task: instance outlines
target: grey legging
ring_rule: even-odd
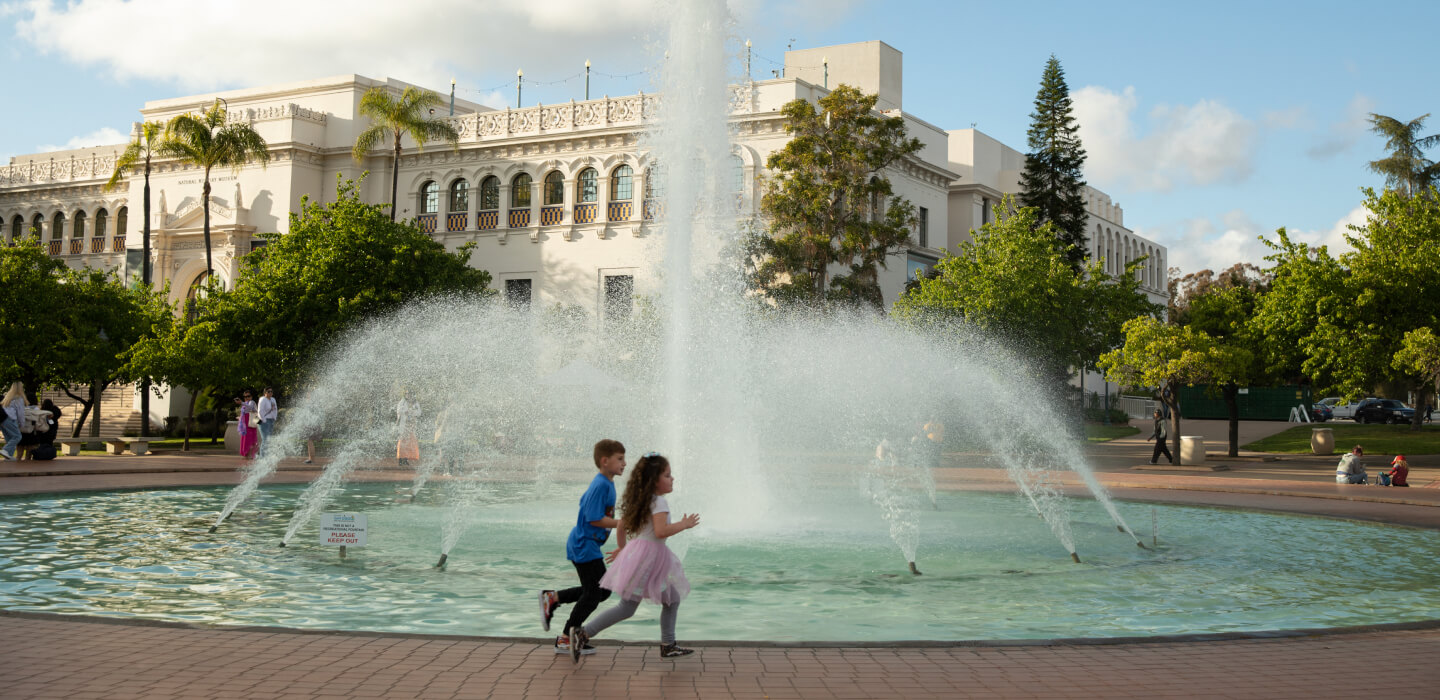
[[[592,637],[611,626],[632,617],[640,604],[639,600],[621,600],[619,603],[596,616],[588,623],[582,626],[587,637]],[[675,634],[678,607],[678,603],[662,605],[660,620],[661,630],[661,644],[666,645],[674,645],[676,641]]]

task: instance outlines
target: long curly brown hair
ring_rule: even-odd
[[[658,486],[658,481],[670,464],[665,457],[655,453],[648,453],[636,463],[625,489],[621,506],[622,514],[622,524],[627,535],[635,535],[651,520],[653,503]]]

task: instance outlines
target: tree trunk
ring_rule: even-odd
[[[207,168],[202,194],[203,222],[203,233],[206,258],[206,269],[207,273],[205,282],[208,283],[213,274],[212,252],[210,228],[210,219],[209,204],[211,188],[208,176],[209,172]]]
[[[146,163],[143,206],[142,249],[142,281],[148,293],[152,289],[150,250],[150,220],[151,216],[150,205],[150,160],[147,152]],[[149,411],[150,395],[150,380],[146,378],[141,381],[141,404],[142,422],[140,430],[140,437],[150,437]]]
[[[197,392],[191,391],[184,432],[184,437],[182,445],[182,451],[189,451],[190,438],[191,432],[191,426],[193,422],[193,417],[194,407],[196,402]]]
[[[1238,409],[1238,386],[1234,383],[1226,383],[1223,389],[1228,416],[1228,446],[1227,457],[1238,457],[1238,424],[1239,420]]]
[[[392,222],[396,220],[396,214],[398,206],[398,168],[401,155],[401,135],[398,127],[396,130],[394,146],[394,157],[392,167],[392,192],[390,217]]]
[[[70,437],[78,439],[93,405],[93,385],[89,394],[90,399],[83,398],[71,392],[69,386],[62,387],[62,391],[73,400],[77,402],[82,406],[82,410],[78,418],[72,427],[72,432]]]
[[[98,381],[91,382],[91,399],[93,407],[93,413],[91,421],[90,437],[98,438],[100,435],[103,391],[105,387]]]
[[[1421,430],[1424,423],[1428,416],[1428,412],[1426,410],[1430,405],[1431,398],[1433,393],[1427,383],[1421,385],[1416,391],[1416,400],[1410,430],[1417,431]]]

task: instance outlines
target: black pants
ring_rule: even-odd
[[[611,592],[600,587],[600,580],[607,570],[603,558],[585,562],[572,562],[576,569],[581,582],[580,586],[557,591],[558,604],[574,604],[569,617],[561,632],[568,632],[573,626],[581,626],[602,602],[610,597]]]
[[[1152,455],[1151,464],[1157,463],[1159,457],[1163,454],[1172,465],[1175,461],[1168,448],[1166,438],[1157,438],[1155,441],[1155,447]]]

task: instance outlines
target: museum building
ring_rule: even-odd
[[[560,303],[585,307],[598,325],[616,314],[628,315],[633,295],[653,290],[662,253],[656,242],[664,217],[644,136],[664,95],[640,94],[498,110],[460,99],[443,115],[460,133],[459,147],[405,142],[399,165],[398,218],[411,219],[450,249],[474,242],[471,264],[490,271],[495,286],[513,304],[545,309]],[[901,294],[906,281],[993,218],[1003,196],[1017,193],[1025,155],[973,128],[947,131],[903,110],[901,52],[879,41],[788,51],[782,77],[730,85],[731,161],[726,176],[738,221],[758,218],[767,156],[788,142],[781,108],[794,99],[818,100],[830,85],[849,84],[878,97],[877,110],[904,118],[909,136],[920,140],[922,148],[888,173],[895,193],[914,204],[919,221],[903,259],[894,258],[879,280],[887,307]],[[284,232],[303,199],[333,201],[337,177],[356,178],[368,170],[361,192],[368,202],[389,202],[392,150],[377,147],[363,163],[354,162],[350,149],[369,122],[357,110],[363,93],[376,85],[403,92],[406,82],[346,76],[152,101],[140,108],[141,120],[162,123],[181,113],[203,111],[222,98],[230,119],[249,122],[269,145],[271,162],[212,171],[210,211],[214,272],[228,286],[238,273],[240,258],[263,244],[262,233]],[[133,173],[112,191],[104,188],[126,143],[18,156],[0,168],[0,223],[6,243],[36,232],[49,253],[73,267],[105,267],[140,276],[143,173]],[[205,281],[201,196],[203,170],[162,158],[151,167],[151,251],[154,286],[170,284],[174,301],[194,293]],[[1166,248],[1127,229],[1121,207],[1099,190],[1087,188],[1089,255],[1113,274],[1137,257],[1149,256],[1138,272],[1143,289],[1157,304],[1166,301]]]

